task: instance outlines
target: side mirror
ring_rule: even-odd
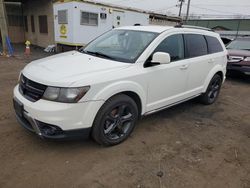
[[[163,64],[167,64],[171,62],[171,59],[169,53],[161,52],[157,52],[153,54],[152,61],[150,62],[154,63]]]

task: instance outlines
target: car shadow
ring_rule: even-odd
[[[239,72],[231,72],[227,74],[227,80],[234,82],[244,83],[249,84],[250,82],[250,75],[246,75]]]

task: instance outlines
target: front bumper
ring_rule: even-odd
[[[250,66],[241,65],[238,63],[228,63],[227,66],[227,70],[230,71],[235,71],[243,73],[243,74],[250,75]]]
[[[91,128],[87,128],[71,130],[64,131],[58,127],[55,129],[55,132],[52,132],[50,128],[49,130],[50,126],[52,128],[57,127],[53,125],[49,125],[38,121],[29,116],[26,112],[25,115],[22,117],[16,114],[16,118],[20,125],[26,129],[27,130],[38,135],[39,137],[47,139],[56,140],[62,140],[81,139],[85,139],[89,138],[90,132],[91,132]],[[45,124],[48,127],[45,129],[43,128]]]
[[[35,133],[41,137],[51,139],[64,139],[76,137],[86,138],[89,136],[92,125],[95,117],[98,111],[104,102],[105,101],[93,101],[73,104],[61,103],[43,100],[39,100],[36,102],[32,102],[23,97],[20,93],[17,85],[14,90],[14,107],[16,112],[16,116],[19,123],[25,128],[30,131]],[[19,109],[18,104],[23,109]]]

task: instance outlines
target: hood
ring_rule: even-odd
[[[228,50],[228,55],[235,56],[250,57],[250,51],[244,50],[238,50],[228,49],[227,52]]]
[[[114,61],[97,57],[92,56],[75,51],[71,51],[69,52],[63,53],[45,58],[34,61],[27,65],[22,72],[25,76],[32,80],[46,85],[55,86],[68,87],[73,83],[79,80],[84,78],[90,82],[91,81],[91,77],[96,76],[100,76],[105,74],[109,74],[120,69],[123,69],[127,67],[131,66],[131,64]]]

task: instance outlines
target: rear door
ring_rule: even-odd
[[[214,64],[214,60],[208,52],[207,42],[205,36],[204,36],[200,34],[184,34],[186,54],[186,60],[188,61],[189,67],[189,72],[187,88],[187,96],[189,97],[193,96],[202,92],[204,85],[206,79],[211,69],[213,68]]]

